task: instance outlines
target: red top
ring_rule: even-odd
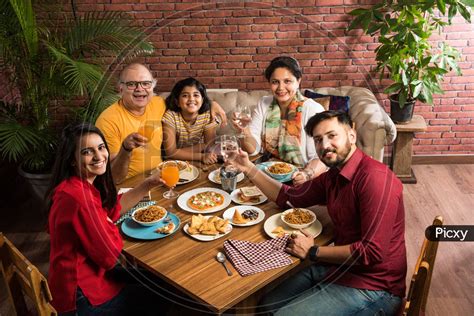
[[[106,276],[105,272],[113,267],[116,263],[123,246],[119,232],[113,222],[119,218],[120,205],[118,201],[115,207],[111,210],[103,209],[99,191],[92,185],[86,181],[74,176],[60,183],[55,190],[53,201],[49,217],[50,247],[50,263],[48,281],[53,297],[52,303],[59,313],[76,310],[76,290],[79,286],[92,305],[99,305],[109,300],[119,293],[123,286]]]
[[[335,229],[335,245],[350,245],[352,257],[356,259],[356,264],[340,268],[336,266],[328,273],[326,281],[332,281],[338,284],[355,288],[373,290],[385,290],[399,297],[405,297],[406,253],[404,235],[404,221],[403,186],[394,173],[383,164],[371,158],[358,149],[354,153],[341,170],[333,168],[317,178],[295,187],[283,186],[278,195],[277,204],[282,208],[288,208],[287,200],[295,207],[306,207],[314,205],[326,205]]]

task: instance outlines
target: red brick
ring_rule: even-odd
[[[228,25],[224,26],[212,26],[208,29],[210,29],[210,32],[221,33],[228,33],[237,32],[238,29],[236,25]]]
[[[232,16],[239,17],[246,17],[251,16],[249,17],[259,16],[259,12],[261,12],[257,9],[241,9],[239,10],[232,10]]]
[[[149,65],[149,68],[152,70],[173,70],[177,69],[177,67],[175,63],[170,64],[166,64],[162,63],[163,64],[155,64]]]
[[[132,4],[108,4],[104,5],[104,11],[126,11],[128,12],[133,11],[133,7]]]
[[[189,19],[188,19],[184,21],[184,25],[189,26],[194,26],[211,25],[212,21],[208,19],[202,19],[194,17]]]
[[[282,18],[280,17],[258,17],[254,18],[254,23],[257,24],[276,24],[281,23]]]
[[[417,133],[416,136],[418,138],[431,138],[429,139],[439,138],[441,137],[441,133],[437,132],[426,132],[422,133]]]
[[[462,138],[461,140],[461,144],[474,144],[474,138]]]
[[[466,125],[470,123],[471,123],[472,120],[468,118],[464,118],[462,119],[457,119],[456,122],[457,125]]]
[[[275,33],[260,33],[259,36],[260,39],[272,39],[276,38]]]
[[[414,152],[433,151],[446,151],[450,148],[449,147],[448,145],[421,145],[423,146],[418,146],[414,147]]]
[[[281,24],[278,26],[278,30],[281,31],[297,31],[306,30],[307,28],[307,24],[305,23],[297,23],[293,24]]]
[[[321,14],[326,14],[330,13],[330,8],[324,7],[319,7],[319,1],[317,6],[309,8],[304,8],[302,12],[305,15],[309,15],[316,14],[320,15]]]
[[[207,37],[210,41],[223,40],[231,40],[232,38],[231,39],[232,34],[228,33],[221,33],[215,34],[209,33],[208,35],[207,33]]]
[[[461,138],[474,138],[474,132],[456,132],[456,137]]]
[[[222,63],[218,65],[218,68],[221,69],[239,69],[243,68],[243,63],[241,62],[230,62],[228,63]]]
[[[252,25],[251,28],[252,31],[257,32],[275,31],[278,29],[277,26],[273,25],[269,25],[264,24],[260,25]]]
[[[471,151],[471,152],[474,151],[474,144],[464,144],[460,145],[451,145],[449,146],[449,150],[462,151],[468,152]]]
[[[462,107],[462,111],[474,111],[474,105],[466,105],[468,106],[464,106]]]
[[[211,10],[213,11],[208,11],[204,12],[204,15],[207,17],[215,18],[222,17],[228,17],[232,16],[232,11],[230,10]]]
[[[452,126],[452,130],[456,132],[474,132],[474,125],[455,125],[457,126]]]
[[[226,18],[226,23],[230,25],[237,25],[241,24],[246,25],[253,24],[253,18]]]
[[[223,73],[222,70],[197,70],[197,77],[200,78],[204,76],[210,76],[215,77],[222,76]]]
[[[209,42],[209,47],[212,48],[232,47],[234,47],[236,46],[236,42],[234,41],[219,41],[217,42]]]
[[[235,40],[252,40],[259,39],[259,33],[233,33],[231,36],[232,39]]]
[[[210,28],[209,26],[187,26],[182,28],[182,33],[190,34],[197,33],[208,33]]]
[[[455,145],[460,144],[460,139],[452,138],[446,138],[442,139],[434,139],[433,141],[433,145]]]

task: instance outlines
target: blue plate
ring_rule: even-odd
[[[125,219],[122,224],[121,227],[123,233],[128,236],[136,239],[149,240],[153,240],[163,238],[173,234],[178,230],[181,222],[178,216],[172,213],[168,212],[169,217],[170,217],[172,222],[175,224],[175,228],[173,232],[169,234],[164,234],[155,232],[155,230],[166,225],[164,222],[160,222],[155,225],[151,226],[144,226],[137,223],[130,218]]]
[[[256,167],[263,171],[268,175],[274,179],[278,181],[283,183],[287,182],[291,182],[292,180],[291,175],[292,177],[292,173],[283,178],[279,179],[277,179],[273,177],[265,171],[265,168],[270,165],[274,163],[276,161],[267,161],[269,162],[264,162],[256,165]]]

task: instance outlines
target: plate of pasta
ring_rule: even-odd
[[[267,235],[271,238],[278,238],[283,236],[287,234],[303,234],[297,229],[292,228],[283,222],[281,217],[283,213],[278,213],[271,216],[265,221],[264,226],[264,230]],[[322,224],[317,219],[308,227],[304,229],[311,234],[315,238],[321,234],[322,230]]]
[[[168,212],[167,215],[167,220],[158,222],[157,224],[150,226],[144,226],[136,222],[132,218],[128,218],[123,221],[121,225],[121,229],[124,234],[135,239],[146,240],[152,240],[164,238],[169,236],[175,233],[179,229],[181,222],[178,216],[174,213]]]
[[[297,169],[295,166],[284,162],[268,161],[269,162],[264,162],[255,166],[263,171],[271,177],[280,182],[288,182],[292,180],[292,175]]]

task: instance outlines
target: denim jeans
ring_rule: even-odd
[[[293,276],[281,284],[266,296],[263,299],[260,303],[259,312],[264,312],[280,316],[311,315],[339,316],[346,315],[396,315],[399,309],[401,302],[401,298],[393,295],[388,292],[380,290],[367,290],[352,288],[331,283],[321,283],[329,267],[317,265],[312,265]]]

